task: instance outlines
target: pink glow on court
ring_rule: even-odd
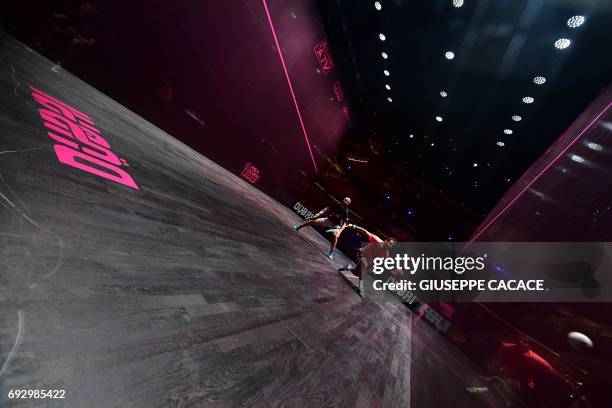
[[[60,162],[70,166],[135,189],[140,189],[133,179],[121,166],[129,167],[128,162],[120,158],[111,151],[109,143],[102,137],[91,117],[35,88],[30,86],[33,98],[43,107],[38,110],[50,137],[56,142],[54,149]]]
[[[311,146],[309,138],[296,97],[291,80],[288,73],[284,56],[278,40],[276,32],[269,10],[266,0],[262,0],[269,24],[271,30],[281,63],[289,88],[304,136],[307,146],[312,163],[316,173],[318,170]]]

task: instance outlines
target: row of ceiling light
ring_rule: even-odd
[[[375,1],[374,4],[376,10],[381,11],[382,11],[382,5],[380,1]],[[378,36],[380,41],[385,42],[386,38],[385,34],[381,33],[380,32]],[[388,53],[382,50],[381,55],[384,60],[387,60],[389,57]],[[386,77],[390,77],[390,71],[384,68],[383,73]],[[391,87],[389,83],[385,83],[385,88],[387,91],[391,91]],[[387,100],[389,103],[393,102],[392,98],[389,96],[387,96]]]
[[[575,15],[568,19],[567,26],[572,29],[579,27],[585,22],[585,17],[581,15]],[[568,48],[571,44],[571,40],[567,38],[559,38],[553,44],[555,48],[560,50]],[[537,76],[533,78],[533,83],[538,86],[545,84],[546,80],[545,76]],[[455,53],[449,50],[444,53],[444,57],[448,60],[453,60],[455,57]],[[522,102],[526,104],[531,104],[536,100],[531,96],[526,96],[522,98]],[[463,0],[451,0],[454,7],[458,8],[463,6],[464,2]],[[379,1],[375,1],[374,6],[377,11],[382,11],[382,3]],[[520,115],[514,115],[510,118],[515,122],[519,122],[523,119]],[[385,42],[387,38],[384,33],[379,33],[378,37],[380,41]],[[507,128],[503,130],[503,134],[510,135],[514,133],[512,129]],[[381,56],[386,61],[389,57],[388,52],[382,51]],[[444,89],[440,93],[441,97],[445,98],[449,95]],[[437,122],[443,122],[444,119],[439,115],[434,117]],[[390,77],[390,71],[384,68],[383,73],[386,77]],[[501,147],[505,146],[504,141],[496,141],[497,146]],[[388,82],[384,84],[387,91],[391,91],[391,87]],[[387,96],[387,102],[392,103],[393,99],[389,96]]]
[[[579,27],[585,22],[585,17],[581,15],[575,15],[567,20],[567,26],[572,29]],[[561,50],[568,48],[571,44],[571,40],[564,38],[559,38],[553,44],[556,49]],[[536,86],[540,86],[546,84],[546,77],[539,75],[534,77],[532,81]],[[526,104],[531,104],[536,100],[531,96],[526,96],[522,98],[522,102]],[[516,114],[511,116],[512,121],[517,122],[522,120],[521,116]],[[503,130],[503,134],[510,135],[515,132],[510,128],[506,128]],[[498,141],[496,146],[502,147],[506,144],[502,141]]]
[[[585,21],[585,17],[580,15],[576,15],[567,20],[567,26],[571,28],[576,28],[582,25]],[[571,46],[571,40],[564,38],[560,38],[553,43],[555,48],[561,50]],[[537,76],[533,78],[533,83],[538,86],[542,85],[546,82],[546,78],[543,76]],[[531,96],[526,96],[522,98],[522,102],[526,104],[531,104],[536,100]],[[454,52],[450,51],[446,51],[444,55],[446,59],[453,60],[455,56]],[[463,0],[453,0],[453,6],[457,8],[463,6]],[[520,115],[514,115],[510,118],[515,122],[519,122],[523,119]],[[513,130],[509,128],[505,128],[503,131],[504,134],[509,135],[514,134]],[[504,141],[496,141],[497,146],[501,147],[505,146]],[[448,96],[447,92],[443,90],[439,94],[444,98]],[[442,122],[443,118],[439,116],[434,117],[438,122]]]

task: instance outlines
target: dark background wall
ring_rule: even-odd
[[[391,235],[403,240],[439,240],[467,238],[479,222],[472,215],[445,200],[434,200],[437,204],[431,205],[430,189],[421,182],[414,184],[409,176],[404,181],[400,169],[389,171],[390,164],[381,157],[372,143],[372,128],[363,125],[348,104],[350,90],[343,88],[337,64],[325,73],[315,53],[315,47],[326,39],[319,11],[312,0],[228,0],[224,1],[170,0],[131,1],[13,0],[3,4],[4,28],[9,33],[151,122],[236,174],[240,174],[248,162],[258,167],[261,177],[254,185],[289,207],[299,201],[314,211],[345,195],[353,197],[354,220],[383,235]],[[310,154],[273,36],[270,20],[274,26],[309,140],[316,169]],[[343,171],[349,156],[373,156],[368,165],[355,163],[349,172]],[[356,244],[347,237],[345,247],[350,254]],[[441,219],[433,229],[430,219]]]
[[[610,163],[611,146],[609,141],[612,130],[612,88],[608,87],[572,124],[548,150],[529,169],[503,197],[471,238],[480,241],[517,242],[609,242],[612,238],[612,202],[610,196],[610,174],[612,170]],[[493,303],[487,305],[495,314],[549,346],[560,354],[566,363],[579,367],[586,373],[585,392],[597,395],[599,389],[610,389],[612,382],[609,375],[612,365],[612,317],[610,313],[610,303],[531,303],[519,304]],[[596,348],[590,353],[581,353],[571,348],[566,340],[566,333],[573,330],[579,330],[591,338]],[[585,269],[584,274],[576,284],[587,288],[597,288],[598,282],[590,280],[589,269]],[[600,395],[591,401],[595,406],[605,406],[608,401],[607,397]]]
[[[317,167],[324,165],[326,156],[333,153],[348,125],[345,101],[334,92],[334,84],[341,87],[334,68],[324,73],[315,54],[315,46],[326,38],[316,6],[309,0],[276,1],[248,0],[201,1],[197,0],[75,1],[16,1],[8,2],[5,23],[8,32],[78,76],[177,138],[236,174],[240,174],[248,162],[258,168],[260,176],[257,187],[287,205],[293,205],[299,192],[310,182],[316,172],[273,37],[272,24],[275,29]]]
[[[610,161],[611,148],[609,140],[612,129],[612,86],[603,91],[545,153],[533,164],[501,199],[477,230],[472,239],[481,241],[590,242],[607,242],[612,240],[612,204],[610,194],[610,175],[612,168]]]

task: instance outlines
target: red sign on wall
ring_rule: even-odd
[[[260,172],[258,168],[253,165],[249,162],[247,162],[244,167],[243,171],[241,172],[241,176],[244,178],[248,181],[254,184],[259,180],[260,176]]]
[[[326,75],[333,69],[335,65],[329,49],[328,42],[327,40],[323,40],[315,46],[314,51],[322,70]]]
[[[337,100],[339,101],[337,102],[342,102],[344,98],[343,93],[343,91],[341,85],[339,81],[336,81],[333,85],[333,89]]]
[[[343,106],[342,109],[342,110],[344,114],[346,119],[349,126],[352,126],[352,122],[350,116],[349,111],[347,106]]]

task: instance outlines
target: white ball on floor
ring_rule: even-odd
[[[573,331],[573,332],[568,333],[567,337],[569,343],[571,347],[578,351],[584,351],[592,349],[594,345],[592,341],[589,337],[582,333]]]

